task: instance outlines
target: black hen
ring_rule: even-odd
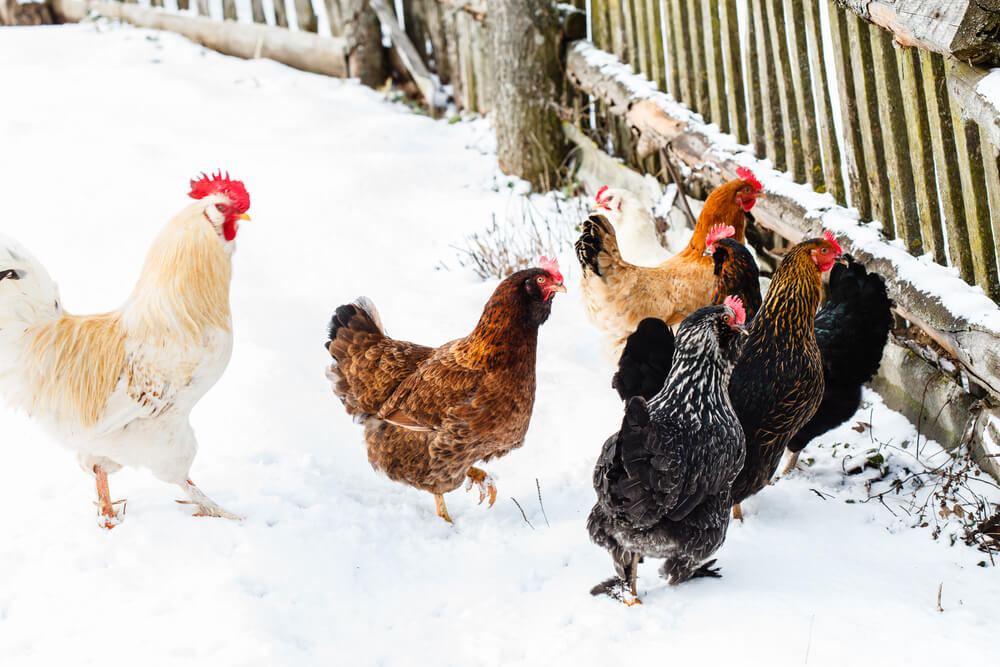
[[[721,238],[708,247],[705,252],[713,256],[715,281],[712,304],[722,304],[725,298],[731,295],[740,298],[745,308],[747,321],[752,320],[761,306],[762,300],[758,266],[749,250],[742,244],[731,238]]]
[[[737,310],[725,305],[703,307],[683,321],[678,331],[671,370],[664,387],[648,404],[640,395],[628,399],[621,430],[605,442],[592,478],[598,499],[587,521],[592,541],[610,551],[618,577],[594,587],[592,594],[610,594],[632,604],[636,602],[636,566],[643,556],[665,559],[660,571],[674,585],[699,576],[720,576],[706,559],[722,545],[729,522],[730,486],[744,463],[744,436],[728,394],[728,383],[745,338]]]
[[[817,412],[790,441],[787,447],[792,454],[783,474],[790,472],[796,465],[799,453],[812,439],[842,424],[858,411],[861,399],[861,387],[877,373],[892,323],[891,303],[883,278],[875,273],[870,273],[849,255],[844,255],[847,265],[836,264],[831,271],[827,301],[815,318],[815,334],[822,360],[824,380],[824,395]]]
[[[674,351],[675,339],[672,330],[659,318],[646,318],[640,322],[636,330],[628,338],[618,365],[618,370],[613,377],[612,386],[624,401],[634,396],[640,396],[648,400],[660,391],[670,370]]]

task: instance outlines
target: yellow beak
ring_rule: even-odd
[[[248,221],[251,219],[249,215],[245,213],[240,214],[236,217],[241,220]]]
[[[563,292],[563,293],[567,292],[567,290],[565,286],[561,284],[556,284],[558,285],[553,285],[551,289],[552,292]]]

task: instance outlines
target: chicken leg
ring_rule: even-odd
[[[479,487],[479,505],[489,496],[489,500],[488,506],[492,507],[495,502],[498,491],[493,478],[483,470],[474,467],[470,467],[467,473],[467,479],[465,487],[467,491],[471,489],[474,483]]]
[[[189,500],[176,500],[181,504],[193,504],[198,507],[198,511],[192,516],[201,517],[210,517],[225,518],[233,520],[242,520],[245,518],[234,514],[226,510],[217,504],[195,485],[193,481],[188,478],[185,482],[178,484],[185,492]]]
[[[733,519],[737,519],[743,523],[743,517],[740,504],[737,503],[732,506],[732,515]]]
[[[800,452],[797,451],[793,452],[789,450],[790,455],[789,455],[787,463],[780,476],[785,476],[797,468],[799,457]]]
[[[448,513],[445,503],[444,498],[442,494],[434,494],[437,512],[437,515],[449,523],[453,523],[453,522]]]
[[[109,530],[122,523],[122,516],[115,511],[113,506],[117,504],[123,504],[124,500],[114,501],[110,501],[110,496],[107,472],[100,465],[94,464],[93,469],[95,475],[98,498],[99,518],[104,528]],[[123,505],[122,514],[124,513],[124,505]]]

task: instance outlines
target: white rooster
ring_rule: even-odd
[[[0,236],[0,388],[14,404],[21,406],[76,452],[81,467],[96,479],[100,522],[109,530],[121,521],[108,492],[108,475],[125,466],[147,467],[160,480],[180,486],[198,515],[239,519],[206,496],[188,476],[198,445],[188,418],[192,407],[221,376],[233,351],[229,294],[232,255],[240,220],[248,220],[249,196],[242,183],[220,173],[191,181],[190,196],[195,199],[167,224],[152,245],[133,293],[122,307],[110,313],[82,316],[65,313],[56,286],[39,262],[12,240]]]
[[[652,214],[634,194],[624,189],[610,188],[605,184],[598,190],[591,210],[604,216],[613,226],[617,239],[619,252],[624,260],[632,264],[650,267],[657,266],[670,257],[670,253],[661,245],[656,233],[655,223]]]

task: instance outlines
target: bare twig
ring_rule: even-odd
[[[939,612],[943,612],[942,601],[942,597],[943,581],[939,585],[937,593],[937,609]]]
[[[535,530],[534,526],[531,523],[527,518],[525,513],[523,509],[519,503],[515,498],[511,497],[511,499],[520,511],[524,520],[531,529]]]
[[[550,527],[550,524],[543,506],[540,488],[540,484],[538,478],[536,478],[536,486],[538,495],[538,499],[542,514],[547,526]]]

